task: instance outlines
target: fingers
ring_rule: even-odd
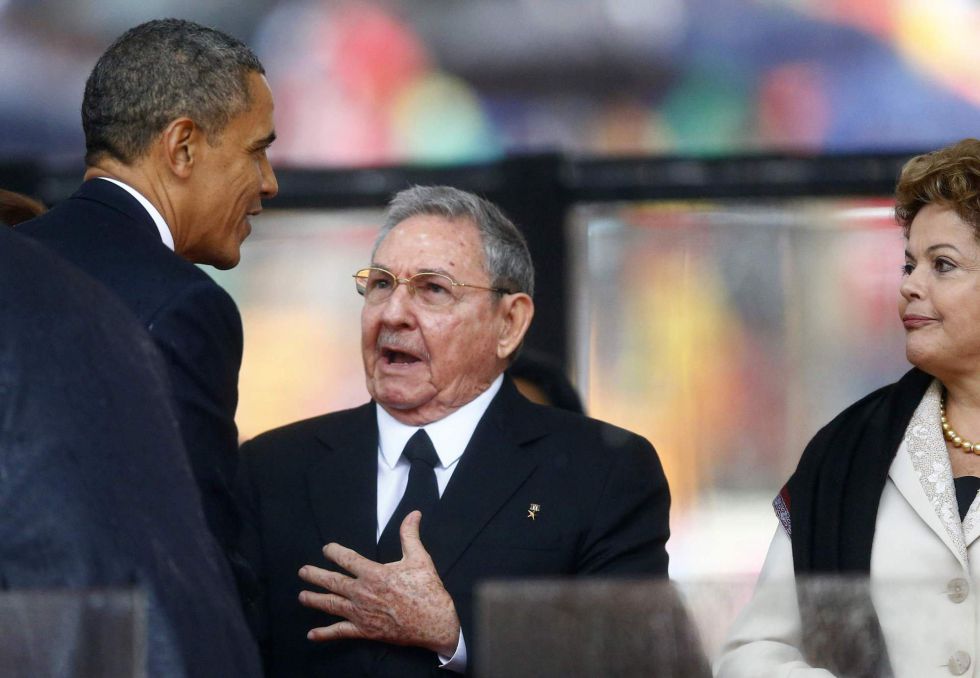
[[[339,595],[331,593],[319,593],[308,591],[302,591],[299,595],[299,602],[304,606],[319,610],[335,616],[350,618],[355,611],[355,607],[351,601]]]
[[[405,518],[400,526],[399,532],[403,555],[405,559],[416,559],[422,557],[429,559],[429,555],[421,542],[419,533],[421,518],[421,512],[416,510],[409,513]]]
[[[362,556],[353,550],[336,543],[330,543],[323,548],[323,552],[326,558],[335,563],[354,575],[359,577],[372,571],[372,569],[380,566],[379,564]]]
[[[352,623],[348,621],[341,621],[326,627],[319,627],[310,630],[307,635],[308,639],[315,642],[320,642],[343,639],[365,638],[364,634]]]
[[[300,578],[306,582],[345,596],[349,596],[350,592],[350,587],[355,583],[353,579],[340,573],[330,571],[310,565],[306,565],[300,569],[298,573]]]

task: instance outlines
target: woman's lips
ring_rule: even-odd
[[[936,322],[936,319],[928,317],[910,314],[903,316],[903,325],[908,330],[920,328],[931,323]]]

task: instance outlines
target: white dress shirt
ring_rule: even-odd
[[[381,533],[395,511],[407,487],[411,463],[401,454],[409,439],[419,428],[423,428],[431,439],[440,462],[434,469],[438,485],[439,497],[443,494],[457,465],[477,426],[502,384],[503,378],[502,373],[492,383],[489,388],[473,400],[443,419],[421,427],[410,426],[399,422],[380,406],[376,404],[379,435],[377,490],[377,524],[376,539],[380,539]],[[467,655],[461,628],[456,653],[450,658],[439,656],[443,668],[459,672],[466,671]]]
[[[130,186],[116,179],[107,177],[98,177],[98,178],[112,183],[125,190],[137,200],[140,204],[148,213],[152,219],[158,230],[162,241],[171,251],[175,250],[174,240],[169,227],[160,213],[150,201],[145,198],[142,194]]]

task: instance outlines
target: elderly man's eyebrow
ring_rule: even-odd
[[[422,268],[416,273],[432,273],[444,275],[451,278],[454,277],[447,270],[440,268]]]
[[[453,278],[452,274],[445,269],[439,268],[421,268],[409,275],[413,275],[425,273],[432,273],[444,275],[448,277]],[[372,262],[371,267],[374,268],[380,268],[390,272],[392,271],[391,267],[383,263],[377,262]]]

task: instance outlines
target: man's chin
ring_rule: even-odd
[[[430,397],[421,398],[417,397],[411,398],[404,395],[398,395],[387,393],[374,396],[374,400],[389,414],[397,420],[408,425],[419,426],[427,424],[442,418],[446,414],[441,411],[440,406]]]
[[[213,267],[220,270],[228,270],[233,268],[237,266],[240,262],[240,257],[237,257],[233,259],[223,260],[212,264]]]
[[[195,264],[200,264],[209,265],[220,270],[227,270],[233,268],[238,265],[241,257],[241,253],[240,246],[236,245],[219,248],[217,247],[203,247],[187,251],[178,251],[177,253],[185,259]]]
[[[388,411],[406,412],[410,412],[424,406],[425,403],[414,400],[389,396],[383,396],[373,398]]]
[[[212,262],[208,262],[215,268],[221,270],[226,270],[234,268],[240,263],[241,257],[241,251],[240,246],[234,246],[227,249],[228,251],[216,252]]]

